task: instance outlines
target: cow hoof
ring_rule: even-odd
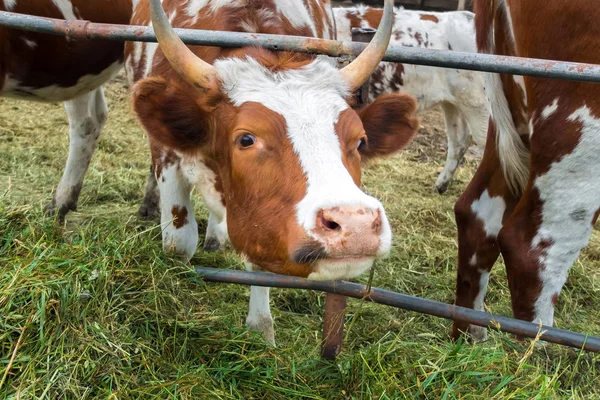
[[[274,323],[272,317],[269,315],[260,315],[254,319],[246,318],[246,325],[247,329],[253,331],[261,333],[264,338],[271,346],[275,347],[276,345],[274,337]]]
[[[221,245],[218,239],[213,237],[206,237],[203,246],[204,251],[209,252],[215,252],[221,249]]]
[[[71,211],[77,211],[77,202],[72,202],[66,203],[59,206],[58,207],[54,198],[49,204],[44,207],[44,214],[48,217],[56,217],[60,224],[64,223],[67,214]]]
[[[439,194],[444,194],[447,190],[449,186],[449,182],[444,182],[446,183],[436,184],[435,188]]]
[[[487,340],[487,328],[479,326],[474,325],[470,325],[469,328],[469,333],[470,337],[473,342],[482,342],[486,340]]]
[[[158,205],[151,205],[144,203],[140,206],[140,207],[138,211],[138,216],[143,219],[148,220],[155,220],[160,218],[160,211],[158,207]]]

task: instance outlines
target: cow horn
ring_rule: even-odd
[[[149,0],[150,12],[154,30],[160,47],[170,64],[180,76],[195,87],[210,90],[218,89],[218,75],[216,69],[210,64],[195,55],[181,40],[177,35],[170,24],[160,0]]]
[[[376,33],[369,44],[356,59],[340,71],[344,79],[348,84],[352,92],[360,88],[373,72],[376,68],[382,59],[388,46],[392,31],[394,16],[393,6],[395,0],[385,0],[383,14]]]

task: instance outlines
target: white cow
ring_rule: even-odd
[[[384,93],[405,92],[417,98],[420,112],[438,105],[442,106],[445,116],[448,145],[446,164],[435,185],[439,193],[445,193],[453,176],[469,145],[469,135],[473,137],[476,144],[483,150],[488,127],[489,109],[485,91],[483,74],[472,71],[432,67],[386,62],[382,62],[372,76],[369,91],[369,102]],[[405,10],[401,8],[395,10],[395,24],[390,44],[412,47],[469,52],[477,52],[473,20],[474,14],[466,11],[441,13]],[[381,18],[382,9],[361,6],[350,8],[334,8],[338,40],[351,40],[351,27],[376,28]]]

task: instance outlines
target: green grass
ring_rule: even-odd
[[[186,399],[190,398],[243,399],[491,399],[599,398],[600,356],[554,345],[530,349],[531,341],[518,341],[511,335],[493,332],[487,342],[475,345],[450,342],[448,335],[450,321],[350,299],[346,321],[355,320],[337,362],[319,360],[320,329],[324,295],[300,290],[272,290],[272,304],[278,347],[270,348],[259,335],[244,329],[249,287],[202,283],[189,267],[161,253],[159,226],[136,218],[148,167],[148,151],[144,134],[130,112],[126,89],[118,82],[108,89],[109,121],[86,179],[77,212],[70,214],[64,227],[41,213],[60,177],[67,152],[67,123],[62,106],[0,99],[0,399]],[[436,195],[432,186],[442,166],[444,142],[439,113],[429,113],[424,120],[427,129],[403,154],[368,167],[364,177],[366,189],[384,201],[395,233],[392,256],[375,267],[374,286],[448,302],[453,302],[457,251],[453,204],[475,170],[476,160],[467,160],[446,196]],[[600,238],[595,231],[592,241],[572,270],[557,307],[557,326],[600,336]],[[498,264],[491,279],[488,307],[493,312],[510,316],[507,282],[502,266]],[[191,264],[241,270],[241,261],[232,253],[205,254],[199,249]],[[206,226],[206,212],[197,201],[196,208],[201,227]]]

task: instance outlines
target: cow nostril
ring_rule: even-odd
[[[338,223],[331,219],[326,217],[323,212],[319,212],[320,225],[327,230],[332,231],[339,231],[343,228]]]
[[[323,220],[323,224],[327,229],[332,230],[340,230],[341,228],[341,226],[335,222],[324,218]]]

